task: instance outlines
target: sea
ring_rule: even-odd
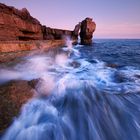
[[[23,106],[18,117],[13,122],[2,137],[1,140],[140,140],[140,39],[94,39],[91,46],[81,45],[72,45],[71,40],[66,40],[66,45],[59,48],[49,50],[48,53],[44,52],[38,54],[34,54],[24,57],[19,62],[9,66],[0,67],[0,84],[2,84],[17,79],[26,80],[39,79],[36,89],[35,96],[24,105]]]

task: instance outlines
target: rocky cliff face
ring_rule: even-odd
[[[83,45],[90,45],[92,42],[93,32],[95,31],[96,27],[96,25],[94,21],[93,22],[91,18],[87,18],[81,22],[81,29],[80,33],[81,43]]]
[[[52,40],[50,39],[55,40],[63,39],[66,35],[67,36],[72,37],[73,33],[73,31],[59,29],[49,28],[51,27],[42,26],[43,38],[45,40]]]
[[[27,9],[25,8],[24,8],[20,10],[16,9],[17,8],[7,6],[3,4],[0,4],[0,40],[36,40],[43,39],[42,31],[41,28],[42,27],[39,21],[31,16]]]
[[[58,29],[51,28],[44,26],[42,26],[38,20],[32,17],[26,8],[19,10],[13,7],[4,5],[0,3],[0,41],[23,40],[21,41],[34,40],[58,40],[62,39],[66,36],[68,36],[73,39],[76,40],[78,39],[79,33],[80,31],[81,43],[82,44],[90,44],[92,41],[92,35],[95,30],[96,24],[89,18],[87,18],[80,23],[76,25],[73,31]]]
[[[32,17],[26,8],[19,10],[13,7],[7,6],[3,4],[0,4],[0,41],[19,40],[25,40],[23,41],[32,40],[48,40],[55,39],[53,40],[61,39],[66,35],[71,37],[73,33],[73,31],[59,29],[55,29],[44,26],[42,26],[38,20]]]

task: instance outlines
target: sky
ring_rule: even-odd
[[[140,39],[140,0],[0,0],[1,3],[5,3],[6,5],[13,6],[19,9],[26,7],[32,16],[38,19],[41,23],[42,24],[47,26],[48,27],[73,30],[75,25],[80,22],[87,17],[92,17],[95,22],[97,26],[94,36],[96,38],[136,38]]]

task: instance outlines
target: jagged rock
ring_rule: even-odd
[[[90,45],[92,42],[93,32],[95,31],[96,25],[94,21],[93,22],[91,18],[87,18],[81,22],[81,29],[80,33],[81,43],[83,45]]]
[[[43,36],[41,28],[42,27],[39,21],[31,16],[27,9],[25,8],[19,10],[13,7],[7,6],[3,4],[0,4],[0,40],[4,41],[7,40],[39,40],[43,39]]]
[[[38,79],[34,79],[28,82],[28,83],[34,90],[36,87],[36,86],[41,79],[39,77]]]
[[[51,40],[56,39],[54,40],[59,40],[64,38],[64,36],[72,36],[73,31],[58,29],[51,28],[44,26],[41,25],[39,21],[31,16],[29,12],[26,8],[19,10],[15,8],[10,6],[6,6],[5,4],[1,4],[0,2],[0,41],[4,41],[19,40],[27,41],[28,40]]]
[[[52,29],[48,27],[47,28],[44,24],[42,27],[43,37],[44,40],[53,40],[54,38],[54,36],[52,34]]]
[[[90,44],[92,41],[92,35],[95,29],[96,25],[92,20],[91,18],[87,18],[83,21],[75,26],[75,29],[72,31],[59,29],[51,28],[44,26],[41,25],[39,21],[31,16],[29,12],[26,8],[19,10],[13,7],[4,5],[6,4],[0,4],[0,41],[11,41],[20,40],[24,41],[31,40],[59,40],[63,39],[67,36],[69,37],[76,42],[77,42],[79,33],[79,30],[81,30],[80,34],[81,40],[81,44]],[[15,51],[17,50],[13,50],[13,52]]]
[[[34,92],[32,88],[28,83],[28,81],[20,80],[16,80],[18,81],[10,81],[10,82],[3,85],[0,85],[0,102],[1,100],[0,107],[0,133],[2,133],[12,122],[12,121],[19,113],[22,105],[28,101],[33,95]]]
[[[45,40],[54,40],[52,39],[58,40],[62,39],[66,36],[69,36],[71,38],[73,32],[68,30],[56,29],[44,26],[42,26],[43,38]]]
[[[21,11],[21,17],[24,19],[29,19],[29,21],[31,16],[29,12],[26,8],[23,8],[19,11]]]
[[[76,25],[73,32],[73,37],[74,39],[78,39],[79,33],[81,27],[81,23],[80,23]]]
[[[117,64],[109,63],[107,63],[106,66],[109,67],[113,68],[117,68],[119,66]]]

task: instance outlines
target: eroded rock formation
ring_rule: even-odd
[[[19,10],[13,7],[7,6],[3,4],[0,4],[0,42],[1,40],[0,47],[0,63],[10,61],[12,61],[16,59],[20,56],[25,56],[25,54],[21,54],[24,52],[31,51],[39,49],[47,49],[50,47],[62,46],[66,43],[64,42],[66,41],[62,40],[65,36],[69,36],[72,40],[77,40],[80,32],[81,42],[81,44],[90,44],[92,41],[92,35],[95,30],[96,24],[90,18],[86,18],[82,23],[77,24],[74,29],[73,31],[58,29],[51,28],[44,26],[42,26],[38,20],[32,17],[26,8]],[[1,132],[9,126],[12,121],[13,117],[17,116],[22,105],[29,99],[33,96],[33,92],[35,85],[38,82],[35,80],[30,82],[26,81],[18,80],[20,81],[10,81],[10,82],[3,85],[0,85],[0,102],[1,100],[0,109],[0,132]],[[80,64],[76,62],[73,62],[69,64],[75,68],[80,66]],[[29,41],[31,40],[37,40],[35,41]],[[42,41],[42,40],[46,40],[47,41]],[[23,41],[18,41],[21,40]]]
[[[13,7],[7,6],[3,4],[0,4],[0,40],[9,40],[39,40],[43,39],[43,37],[41,27],[42,27],[39,21],[31,16],[27,9],[25,8],[19,10]]]
[[[72,35],[73,31],[59,29],[49,28],[51,27],[42,26],[43,38],[45,40],[58,40],[62,39],[66,36],[72,37]]]
[[[13,7],[4,5],[0,3],[0,41],[4,41],[19,40],[25,41],[30,40],[58,40],[63,39],[64,36],[68,36],[72,37],[73,31],[58,29],[51,28],[41,25],[39,21],[31,16],[27,9],[25,8],[19,10]]]
[[[81,29],[80,33],[81,43],[83,45],[90,45],[92,42],[93,32],[95,31],[96,25],[94,21],[93,22],[91,18],[87,18],[81,22]]]
[[[81,23],[80,23],[76,25],[73,32],[73,37],[74,39],[78,39],[79,34],[81,26]]]
[[[82,44],[90,44],[92,41],[92,35],[95,30],[96,25],[95,22],[93,22],[91,18],[87,18],[80,23],[76,25],[73,31],[58,29],[47,27],[43,25],[41,25],[39,21],[31,16],[27,9],[25,8],[19,10],[13,7],[4,5],[6,4],[0,4],[0,41],[23,40],[21,41],[38,40],[58,40],[62,39],[66,36],[68,36],[72,39],[74,40],[78,40],[79,33],[80,31],[81,43]]]

